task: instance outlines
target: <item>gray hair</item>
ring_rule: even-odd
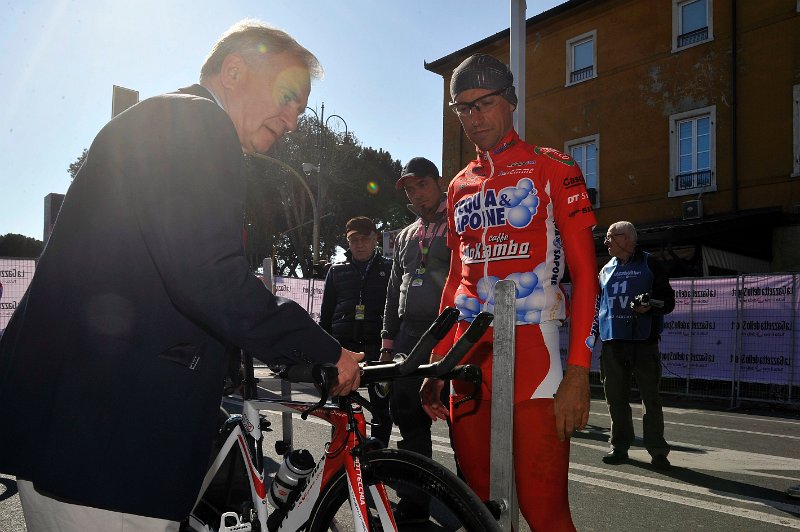
[[[321,79],[323,75],[323,70],[317,58],[287,33],[255,19],[245,19],[236,23],[224,33],[214,45],[201,68],[200,77],[201,83],[213,76],[220,73],[224,59],[232,53],[239,53],[249,62],[263,62],[266,55],[271,54],[290,53],[305,63],[312,79]]]
[[[619,221],[612,224],[608,229],[614,231],[614,230],[619,231],[628,235],[634,243],[638,243],[638,238],[637,231],[635,227],[631,222],[627,221]]]

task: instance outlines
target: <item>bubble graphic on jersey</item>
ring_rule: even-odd
[[[506,219],[509,225],[516,228],[522,228],[526,226],[530,223],[537,211],[539,202],[532,180],[524,178],[519,180],[515,187],[507,187],[501,190],[498,195],[498,203],[506,208]]]
[[[507,208],[512,208],[517,206],[520,202],[522,198],[518,197],[516,193],[518,189],[515,187],[506,187],[499,192],[497,197],[497,201],[500,206]],[[527,197],[528,192],[522,191]]]
[[[531,311],[523,312],[517,311],[517,321],[524,323],[541,323],[541,310],[535,310]]]
[[[517,272],[509,274],[505,279],[515,282],[515,300],[516,318],[518,324],[535,324],[541,322],[541,314],[547,303],[547,297],[543,288],[545,277],[545,263],[540,263],[532,272]],[[460,318],[470,321],[479,313],[482,307],[489,312],[494,312],[494,288],[499,279],[495,276],[487,276],[478,280],[476,287],[478,298],[470,297],[463,293],[457,293],[454,303],[461,313]]]
[[[517,305],[517,309],[527,311],[536,310],[540,310],[545,307],[546,299],[545,293],[542,287],[538,287],[530,292],[528,295],[518,301]]]
[[[539,200],[537,196],[532,194],[525,197],[520,204],[522,206],[527,208],[535,213],[538,206]]]
[[[551,272],[547,268],[546,264],[543,262],[538,265],[532,272],[537,276],[540,285],[545,283],[551,276]]]
[[[519,180],[517,184],[517,186],[519,189],[527,191],[529,193],[534,189],[532,180],[528,178],[524,178],[520,180]]]
[[[523,273],[515,273],[509,274],[506,278],[506,280],[512,280],[515,284],[515,294],[517,299],[523,299],[530,295],[538,283],[538,278],[531,272],[527,272]]]
[[[479,280],[476,287],[478,296],[482,301],[487,301],[494,302],[494,286],[500,278],[493,276],[487,276],[489,277],[484,277]]]
[[[465,294],[461,293],[456,295],[454,302],[460,313],[459,319],[471,321],[481,310],[481,304],[479,300],[469,297]]]
[[[511,226],[517,228],[522,228],[528,225],[534,216],[527,207],[520,205],[507,211],[506,215],[506,219]]]

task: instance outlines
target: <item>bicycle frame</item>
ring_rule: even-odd
[[[330,424],[334,430],[332,439],[326,446],[325,451],[306,480],[304,488],[297,496],[293,497],[277,531],[297,531],[307,522],[322,490],[342,468],[346,471],[355,530],[359,532],[369,532],[367,503],[361,465],[360,454],[366,443],[366,423],[361,406],[351,403],[347,405],[327,404],[308,413]],[[230,417],[236,422],[204,478],[197,502],[200,501],[230,452],[237,448],[247,469],[251,501],[261,530],[266,531],[269,514],[267,507],[267,492],[269,488],[263,468],[262,437],[259,410],[281,412],[306,412],[313,404],[309,402],[262,398],[257,400],[243,400],[243,415]],[[384,487],[380,484],[367,487],[377,507],[383,529],[388,531],[397,530]],[[219,528],[220,532],[243,532],[253,530],[250,522],[242,522],[237,513],[227,512],[222,515]],[[189,524],[195,528],[202,525],[190,513]],[[350,426],[347,408],[351,409],[354,426]],[[350,398],[341,398],[349,403]],[[226,521],[235,521],[227,526]]]
[[[219,532],[250,532],[256,519],[262,532],[271,530],[296,532],[307,523],[321,494],[340,471],[345,471],[355,532],[370,532],[370,509],[367,503],[367,490],[383,531],[398,531],[385,488],[382,483],[364,482],[362,460],[372,441],[366,437],[366,423],[361,404],[369,404],[356,393],[334,399],[333,403],[326,403],[331,375],[329,370],[336,367],[301,365],[286,368],[280,375],[290,381],[315,383],[322,394],[318,403],[258,397],[252,366],[252,357],[245,352],[245,383],[242,415],[229,417],[223,428],[229,433],[204,478],[195,506],[189,516],[189,525],[196,530],[209,530],[195,515],[198,505],[235,445],[246,466],[252,507],[250,519],[243,522],[236,512],[225,512],[220,517]],[[292,492],[286,502],[285,507],[267,512],[267,485],[264,472],[261,410],[280,412],[301,412],[304,420],[309,414],[330,423],[334,430],[331,440],[299,491]],[[448,374],[491,323],[492,314],[481,313],[444,359],[434,364],[420,365],[434,346],[454,324],[459,313],[454,309],[445,309],[407,357],[394,362],[362,367],[362,383],[377,382],[415,374],[436,377]],[[317,374],[305,372],[314,367]],[[236,521],[226,526],[227,520]]]

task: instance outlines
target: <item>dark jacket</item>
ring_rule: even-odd
[[[116,511],[173,520],[183,519],[192,507],[208,463],[226,366],[226,347],[236,344],[273,363],[305,357],[335,363],[341,350],[337,342],[313,323],[307,312],[289,300],[274,297],[249,270],[242,249],[242,219],[245,183],[241,170],[244,157],[232,122],[206,89],[196,85],[179,92],[147,99],[113,119],[99,132],[67,194],[51,236],[28,289],[0,341],[0,471],[33,481],[37,489],[74,502]]]
[[[335,264],[331,267],[326,277],[320,315],[320,326],[345,345],[372,344],[379,344],[382,325],[387,286],[393,262],[376,252],[372,259],[372,263],[364,277],[365,263],[360,266],[352,260],[352,256],[348,250],[346,262]],[[355,312],[360,300],[365,307],[365,315],[363,320],[355,320]]]
[[[416,212],[411,204],[407,207],[418,216],[416,221],[402,229],[396,237],[394,246],[393,265],[387,291],[383,329],[381,334],[383,338],[394,340],[400,328],[401,322],[405,323],[405,331],[414,336],[420,337],[438,316],[441,297],[444,285],[449,272],[451,252],[447,246],[446,215],[446,198],[443,194],[438,215],[435,220],[426,223]],[[415,273],[422,264],[423,255],[420,243],[420,229],[436,233],[428,244],[428,250],[424,267],[424,272],[420,275]],[[415,284],[414,279],[422,280]]]

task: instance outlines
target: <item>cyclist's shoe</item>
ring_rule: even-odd
[[[429,511],[425,510],[414,504],[405,504],[402,500],[393,511],[395,521],[398,526],[427,523],[430,519],[430,515]]]

